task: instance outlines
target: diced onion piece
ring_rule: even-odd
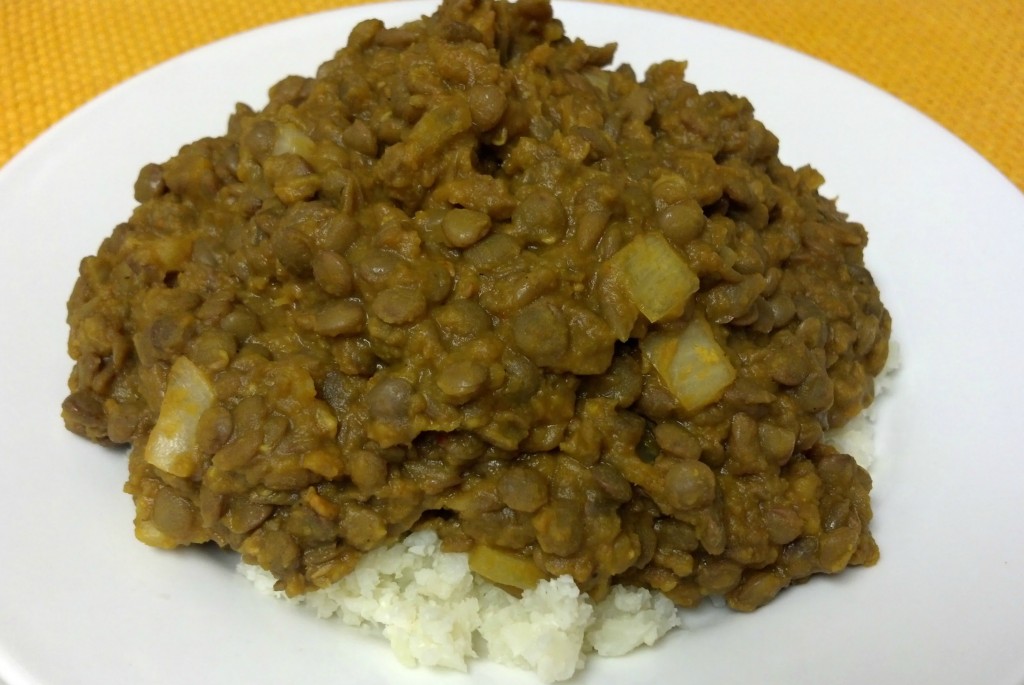
[[[167,386],[156,423],[150,435],[145,451],[145,460],[155,467],[170,474],[181,477],[190,477],[199,463],[199,453],[196,437],[200,416],[214,403],[215,393],[212,383],[198,367],[185,357],[181,357],[173,363],[168,375]]]
[[[650,334],[640,342],[642,353],[655,369],[668,388],[687,412],[699,409],[718,400],[737,375],[722,349],[717,343],[708,323],[702,319],[692,321],[682,332],[660,332]]]
[[[283,124],[278,129],[273,152],[277,155],[289,153],[294,153],[308,160],[312,158],[316,146],[313,140],[296,126],[292,124]]]
[[[484,545],[476,545],[468,555],[469,568],[479,575],[495,584],[519,588],[524,590],[534,588],[539,581],[545,578],[543,572],[530,561],[512,553]]]
[[[173,549],[181,544],[180,543],[159,529],[153,521],[136,519],[135,530],[135,534],[138,540],[150,546],[165,549]]]
[[[618,279],[632,301],[650,322],[656,322],[677,317],[682,314],[690,298],[699,289],[699,279],[661,233],[649,232],[638,235],[609,259],[613,277]]]

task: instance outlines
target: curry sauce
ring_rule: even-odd
[[[778,160],[778,143],[743,97],[695,89],[680,62],[656,63],[641,79],[629,65],[613,66],[614,46],[591,46],[568,37],[546,1],[448,0],[432,16],[392,29],[373,19],[355,26],[345,46],[312,77],[289,76],[272,87],[262,111],[238,104],[223,135],[186,144],[174,158],[142,168],[135,186],[138,207],[82,265],[69,305],[71,376],[62,414],[69,429],[94,441],[130,445],[127,491],[134,498],[138,539],[165,548],[212,541],[271,571],[291,596],[328,585],[350,572],[362,554],[422,528],[435,529],[449,550],[469,551],[474,571],[512,589],[566,573],[598,599],[615,583],[659,589],[682,607],[719,594],[736,610],[753,610],[796,581],[879,559],[870,531],[870,476],[850,457],[822,444],[822,436],[868,407],[888,350],[890,320],[863,260],[867,232],[817,192],[824,179],[810,167],[791,169]]]

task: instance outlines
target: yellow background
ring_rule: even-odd
[[[939,122],[974,148],[1024,191],[1024,0],[619,0],[619,4],[661,10],[742,30],[816,56],[885,89]],[[352,0],[0,0],[0,166],[41,132],[86,101],[137,73],[194,47],[276,20],[358,3]]]

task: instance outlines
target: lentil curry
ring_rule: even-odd
[[[867,232],[819,194],[820,174],[780,163],[777,142],[742,97],[698,90],[685,80],[683,62],[652,65],[640,81],[630,66],[610,67],[615,46],[594,47],[568,37],[544,0],[446,0],[436,14],[394,29],[364,21],[314,78],[288,77],[273,86],[263,111],[238,105],[224,135],[189,143],[172,160],[143,167],[134,188],[139,207],[82,265],[69,305],[70,353],[75,362],[62,412],[68,429],[98,442],[131,444],[126,490],[135,499],[137,538],[163,549],[212,541],[271,571],[290,596],[328,585],[347,574],[365,552],[423,528],[435,529],[449,550],[468,551],[474,571],[513,590],[565,573],[598,599],[616,582],[655,588],[685,607],[717,594],[736,610],[754,610],[793,582],[878,560],[870,530],[869,476],[853,459],[821,443],[824,432],[847,422],[873,401],[873,378],[885,364],[891,322],[863,260]]]

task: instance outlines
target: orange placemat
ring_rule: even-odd
[[[987,0],[979,4],[953,0],[762,0],[755,3],[724,3],[719,0],[620,0],[620,4],[671,12],[742,30],[814,55],[883,88],[932,117],[982,154],[1024,190],[1024,1],[1018,0]],[[78,106],[134,74],[196,46],[273,21],[327,9],[357,4],[357,0],[174,0],[142,3],[137,0],[10,0],[0,4],[0,165],[6,162],[37,135]]]

